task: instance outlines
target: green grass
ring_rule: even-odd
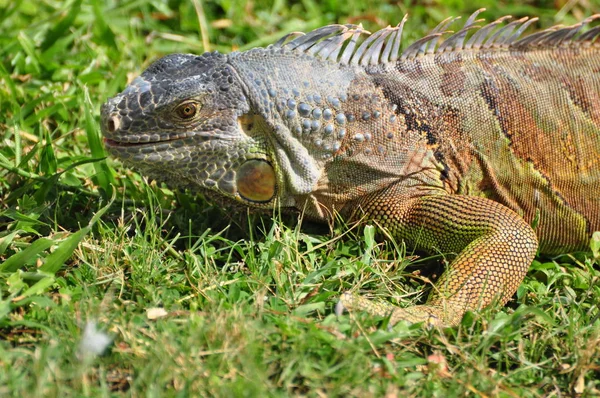
[[[600,10],[598,1],[556,2],[431,1],[425,6],[391,2],[348,0],[278,2],[223,0],[203,3],[198,14],[193,1],[103,1],[0,0],[0,339],[0,395],[5,396],[213,396],[340,396],[563,396],[600,394],[599,241],[593,254],[536,260],[515,298],[507,307],[468,315],[457,329],[433,330],[402,324],[388,331],[385,321],[358,314],[335,317],[332,309],[340,292],[356,286],[371,296],[405,304],[422,300],[423,281],[440,271],[435,259],[417,259],[399,242],[375,243],[372,228],[300,226],[294,216],[232,215],[193,196],[151,183],[104,154],[98,130],[99,106],[159,56],[172,52],[201,52],[208,47],[226,52],[268,44],[290,31],[307,30],[333,22],[364,22],[368,30],[398,22],[406,11],[410,13],[406,39],[411,42],[448,15],[466,15],[483,5],[488,21],[504,14],[541,16],[541,26],[573,22]],[[85,326],[92,321],[115,341],[103,356],[84,355],[80,346]],[[156,318],[156,308],[163,308],[167,316]],[[416,273],[425,264],[433,272]]]

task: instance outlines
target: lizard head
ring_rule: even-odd
[[[214,52],[198,56],[186,54],[173,54],[156,61],[121,93],[110,99],[103,105],[101,113],[101,126],[104,137],[105,146],[109,152],[153,179],[166,182],[172,186],[199,190],[219,199],[228,198],[244,204],[260,207],[272,206],[279,185],[273,160],[261,138],[252,133],[259,126],[254,126],[250,104],[245,94],[238,75],[228,63],[225,55]]]
[[[156,61],[122,92],[104,104],[101,113],[101,124],[105,145],[109,152],[153,179],[166,182],[171,186],[201,191],[214,199],[227,198],[251,207],[272,208],[276,200],[284,207],[298,207],[296,198],[311,193],[317,185],[325,163],[338,148],[335,143],[343,133],[344,114],[339,108],[351,79],[325,62],[299,52],[287,51],[275,47],[225,55],[214,52],[201,55],[173,54]]]

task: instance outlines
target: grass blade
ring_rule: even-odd
[[[46,238],[39,238],[25,249],[14,254],[1,264],[0,265],[0,272],[13,272],[25,265],[34,263],[38,259],[39,255],[56,243],[54,240]]]
[[[71,256],[73,252],[77,247],[79,243],[91,230],[93,226],[111,206],[116,196],[116,190],[113,190],[113,194],[111,199],[106,206],[102,208],[96,213],[87,226],[76,232],[60,243],[56,250],[55,250],[45,258],[44,263],[39,270],[45,272],[53,274],[57,272]]]

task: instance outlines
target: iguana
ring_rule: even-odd
[[[454,253],[453,259],[434,287],[426,304],[404,308],[372,302],[351,292],[342,294],[340,307],[389,317],[392,324],[400,320],[455,326],[467,310],[477,310],[495,301],[506,304],[521,283],[537,251],[548,255],[586,249],[592,232],[600,229],[600,42],[600,26],[587,27],[599,14],[570,27],[559,26],[524,36],[523,31],[537,19],[522,18],[506,24],[507,16],[479,27],[478,11],[469,17],[463,28],[454,33],[446,31],[455,18],[444,20],[431,33],[400,50],[406,16],[399,25],[370,34],[359,25],[329,25],[306,34],[290,34],[271,46],[241,52],[168,55],[152,64],[122,92],[102,106],[102,127],[107,151],[151,177],[177,187],[197,189],[214,199],[267,210],[279,206],[300,211],[314,220],[328,222],[338,214],[348,221],[360,220],[380,225],[392,236],[423,252]]]

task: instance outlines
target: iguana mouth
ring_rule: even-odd
[[[143,144],[141,143],[133,143],[117,141],[105,137],[104,140],[104,145],[108,147],[125,147],[138,146]],[[147,143],[142,143],[145,144],[149,144]]]
[[[139,142],[120,141],[104,137],[104,144],[109,147],[136,147],[149,146],[176,141],[180,140],[187,137],[178,137],[166,139],[155,140],[151,141]]]
[[[186,133],[156,135],[150,136],[126,136],[119,139],[104,137],[104,144],[108,147],[139,147],[170,143],[194,137],[202,137],[205,139],[210,139],[210,134],[204,134],[201,132],[184,132]]]
[[[136,147],[152,145],[163,143],[171,142],[193,137],[203,137],[206,139],[215,138],[210,132],[195,132],[188,132],[175,134],[159,135],[155,135],[151,137],[145,136],[127,136],[119,139],[104,137],[104,144],[108,147]],[[238,120],[238,125],[239,129],[247,133],[253,128],[255,115],[243,115]]]
[[[182,139],[177,139],[166,141],[135,142],[129,142],[117,141],[108,138],[104,138],[104,145],[107,150],[116,153],[122,153],[124,152],[136,154],[147,154],[168,151],[181,146],[184,145]]]

